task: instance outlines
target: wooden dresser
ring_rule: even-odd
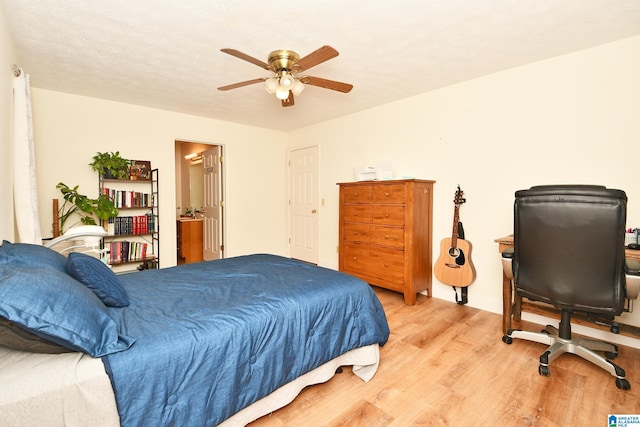
[[[415,305],[417,292],[428,290],[428,296],[432,296],[432,220],[433,186],[436,181],[409,179],[386,181],[368,181],[349,183],[340,183],[339,230],[339,270],[361,278],[370,284],[403,293],[405,304]]]

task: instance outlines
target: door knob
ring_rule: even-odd
[[[310,212],[313,214],[314,214],[318,211],[315,209],[314,209]]]

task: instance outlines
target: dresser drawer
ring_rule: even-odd
[[[348,222],[369,223],[371,220],[371,216],[372,210],[371,205],[359,204],[354,204],[350,205],[343,205],[343,221]]]
[[[343,195],[343,199],[344,203],[370,203],[372,195],[372,185],[357,185],[355,186],[347,186],[342,189]]]
[[[401,287],[404,283],[404,254],[402,250],[376,248],[365,245],[351,244],[344,244],[343,263],[343,271],[350,273],[362,278],[370,283],[384,286],[395,285]]]
[[[387,246],[400,249],[404,248],[404,228],[397,228],[375,225],[371,225],[370,230],[370,243],[376,245]]]
[[[371,212],[371,223],[378,224],[390,225],[399,226],[403,226],[405,221],[405,206],[395,206],[383,205],[381,206],[373,206]]]
[[[343,227],[343,240],[347,242],[358,242],[369,243],[371,238],[370,231],[370,224],[345,223]]]
[[[405,202],[405,185],[401,184],[391,184],[387,185],[380,185],[373,188],[372,199],[372,203],[388,203],[401,204]]]

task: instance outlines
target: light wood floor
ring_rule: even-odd
[[[551,377],[538,375],[538,358],[546,347],[541,344],[516,339],[511,346],[501,342],[501,316],[454,303],[446,301],[420,296],[414,307],[404,306],[401,294],[375,289],[385,308],[391,331],[389,342],[381,350],[381,364],[375,377],[366,384],[346,368],[326,383],[308,387],[289,405],[252,423],[251,427],[268,426],[522,426],[607,426],[607,414],[640,414],[640,350],[621,346],[616,363],[625,369],[632,390],[623,391],[616,388],[615,377],[574,355],[563,355],[551,364]],[[522,329],[541,330],[540,325],[522,322]]]

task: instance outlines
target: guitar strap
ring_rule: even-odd
[[[458,305],[463,305],[468,303],[468,287],[460,287],[461,294],[459,299],[458,295],[457,288],[458,287],[452,286],[455,293],[455,300]],[[464,231],[463,224],[459,220],[457,230],[458,238],[465,240],[464,239]]]
[[[461,221],[459,221],[458,224],[457,230],[458,238],[465,240],[465,235],[463,225]]]
[[[461,293],[461,295],[459,299],[457,289],[454,285],[453,287],[455,294],[455,299],[457,304],[462,305],[466,304],[468,301],[467,293],[468,287],[460,287]]]

